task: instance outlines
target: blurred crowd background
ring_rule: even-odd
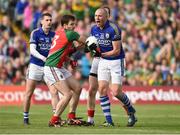
[[[53,31],[57,28],[61,16],[65,14],[74,14],[77,19],[77,26],[76,31],[80,34],[84,34],[88,36],[91,26],[94,25],[94,13],[96,9],[102,6],[108,6],[111,10],[111,15],[110,19],[118,24],[122,30],[122,40],[126,55],[126,75],[123,81],[124,85],[139,86],[145,86],[149,85],[153,86],[166,85],[180,86],[180,7],[180,0],[0,0],[0,84],[9,84],[24,85],[25,81],[26,71],[28,67],[29,59],[29,48],[28,50],[30,32],[39,26],[39,20],[43,12],[48,12],[52,14],[53,18]],[[76,78],[84,84],[87,83],[89,72],[91,66],[92,58],[90,54],[86,54],[82,51],[75,54],[76,59],[78,60],[79,66],[76,71],[75,71],[68,67],[72,72]]]

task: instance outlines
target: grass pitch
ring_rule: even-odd
[[[48,122],[52,114],[50,105],[39,105],[37,106],[32,106],[30,113],[30,119],[31,125],[27,126],[23,126],[23,116],[22,107],[0,107],[0,134],[180,134],[180,105],[136,105],[136,106],[138,121],[134,127],[126,127],[127,121],[127,116],[124,110],[120,106],[116,105],[111,105],[112,111],[112,116],[116,127],[99,127],[104,121],[104,117],[99,104],[96,108],[95,121],[95,126],[91,127],[77,126],[67,126],[58,128],[48,127]],[[86,112],[86,105],[79,105],[77,112],[77,116],[83,116],[85,121],[87,119]],[[67,110],[66,110],[62,118],[64,119],[66,118]]]

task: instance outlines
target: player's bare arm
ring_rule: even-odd
[[[77,48],[83,48],[85,44],[86,38],[88,37],[81,35],[78,40],[77,39],[78,44]]]
[[[113,47],[113,50],[103,53],[100,54],[105,57],[110,56],[115,56],[119,55],[121,50],[121,45],[120,47],[121,41],[119,40],[115,41],[113,41],[112,43]]]

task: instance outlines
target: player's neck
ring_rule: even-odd
[[[104,29],[104,28],[106,24],[107,20],[106,20],[103,25],[99,27],[101,30]]]
[[[42,27],[43,30],[46,35],[49,33],[49,29],[44,28]]]

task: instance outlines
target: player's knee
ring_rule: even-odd
[[[122,95],[122,91],[119,89],[114,89],[116,90],[112,90],[113,97],[114,95],[115,97],[121,95]]]
[[[58,91],[56,90],[52,90],[54,91],[50,91],[52,97],[57,97],[58,95]]]
[[[80,95],[82,91],[82,87],[79,87],[78,90],[78,94]]]
[[[107,88],[104,86],[100,86],[99,88],[99,92],[100,96],[106,96],[107,94]]]
[[[32,97],[33,93],[33,91],[26,91],[24,95],[27,99],[30,99]]]
[[[78,85],[75,90],[75,93],[79,95],[81,94],[82,88],[80,85]]]
[[[122,89],[121,85],[113,84],[111,88],[113,96],[115,96],[115,97],[120,95],[122,92],[121,87]]]
[[[96,87],[90,87],[89,90],[89,96],[91,97],[96,95],[97,89]]]
[[[90,85],[89,87],[89,91],[92,92],[96,92],[98,88],[98,86],[94,85]]]
[[[64,96],[69,99],[72,97],[73,93],[74,92],[70,91],[66,93],[65,92]]]
[[[51,93],[51,97],[54,98],[58,97],[58,93]]]

